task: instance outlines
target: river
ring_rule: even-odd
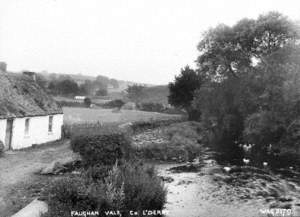
[[[233,166],[232,171],[227,172],[212,159],[202,159],[201,164],[199,161],[192,164],[160,164],[156,165],[159,174],[163,179],[168,192],[167,197],[167,203],[165,208],[168,213],[166,217],[248,217],[269,216],[263,212],[285,212],[278,216],[300,216],[300,185],[294,180],[289,180],[277,174],[273,174],[266,170],[266,171],[255,168],[243,166],[241,167]]]

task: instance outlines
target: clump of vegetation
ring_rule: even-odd
[[[84,107],[85,105],[83,103],[74,101],[56,101],[57,104],[61,107]]]
[[[159,103],[148,102],[144,103],[139,103],[137,106],[139,110],[153,112],[163,112],[165,109],[163,105],[164,104]]]
[[[170,95],[168,96],[168,100],[170,104],[178,108],[181,108],[186,110],[189,116],[190,121],[191,120],[197,120],[199,116],[194,115],[197,113],[193,107],[192,108],[192,103],[194,96],[194,92],[200,87],[203,82],[204,78],[203,77],[199,72],[192,69],[188,66],[184,67],[186,68],[181,69],[181,73],[180,75],[175,77],[175,81],[170,83],[169,85]]]
[[[73,138],[79,135],[94,135],[95,133],[98,134],[108,134],[112,132],[119,132],[117,123],[107,123],[103,124],[99,122],[94,122],[96,123],[78,123],[68,124],[64,124],[62,128],[64,138]]]
[[[3,142],[0,140],[0,157],[3,155],[5,147]]]
[[[59,216],[64,217],[69,216],[72,210],[100,211],[98,216],[105,216],[105,211],[110,210],[120,210],[123,216],[129,216],[129,210],[135,210],[140,211],[144,209],[157,210],[161,210],[166,202],[166,191],[161,180],[157,175],[153,167],[146,166],[140,163],[126,162],[122,165],[116,165],[110,170],[109,170],[106,177],[95,178],[91,181],[84,176],[80,177],[76,177],[62,178],[53,182],[51,186],[44,192],[44,197],[47,201],[49,205],[49,211],[46,215],[46,217],[50,217]]]
[[[300,152],[295,144],[299,144],[299,138],[296,134],[291,132],[291,128],[300,116],[299,104],[300,100],[299,84],[300,80],[300,47],[297,42],[300,38],[298,23],[291,21],[288,17],[276,12],[271,12],[260,16],[256,19],[243,19],[232,26],[222,24],[208,30],[203,36],[197,47],[200,53],[197,62],[198,67],[194,70],[188,67],[184,68],[181,72],[169,86],[170,92],[169,103],[177,107],[186,109],[191,119],[201,121],[210,132],[210,144],[220,150],[226,151],[229,159],[239,158],[238,143],[256,144],[255,152],[257,156],[268,144],[282,152],[290,149],[290,153]],[[275,154],[280,158],[280,153]]]
[[[94,166],[90,166],[85,170],[84,174],[85,176],[87,181],[91,182],[104,181],[104,179],[108,176],[109,172],[112,168],[112,165],[92,165]]]
[[[171,125],[167,127],[164,127],[154,133],[155,135],[160,134],[158,138],[165,138],[164,142],[156,142],[153,139],[151,142],[145,143],[141,146],[137,145],[136,148],[137,153],[143,158],[147,159],[169,161],[191,161],[201,154],[203,150],[203,145],[205,132],[201,124],[196,122],[184,122],[182,123],[176,123]],[[141,138],[145,140],[148,138]]]
[[[128,86],[126,90],[125,90],[127,94],[127,96],[129,100],[134,102],[137,103],[141,101],[141,100],[144,96],[143,90],[145,89],[145,86],[137,84],[133,84],[135,85]]]
[[[90,98],[86,97],[85,99],[84,97],[84,105],[89,108],[91,106],[92,102]]]
[[[58,216],[63,217],[69,217],[72,211],[82,211],[80,210],[91,211],[100,210],[102,211],[110,209],[112,204],[110,204],[106,197],[105,186],[101,183],[92,185],[88,185],[82,177],[66,177],[53,181],[47,189],[43,193],[43,198],[46,200],[49,207],[48,212],[43,217],[54,217]],[[102,214],[97,216],[104,216],[104,212]]]
[[[104,104],[102,107],[107,108],[116,108],[120,110],[125,103],[124,101],[120,99],[115,99],[117,100],[112,100]]]
[[[107,96],[108,94],[108,93],[107,89],[98,89],[96,92],[96,96]]]
[[[73,96],[79,93],[80,93],[80,89],[78,85],[73,79],[68,76],[63,76],[58,79],[54,79],[50,81],[49,82],[47,89],[51,94],[56,95]],[[45,83],[44,86],[46,86]]]
[[[101,165],[113,165],[116,161],[116,160],[124,158],[128,158],[131,149],[130,142],[128,138],[124,133],[120,132],[113,132],[109,134],[79,135],[74,137],[71,141],[71,146],[73,151],[80,154],[82,156],[84,164],[88,166]]]
[[[137,121],[132,123],[131,128],[134,133],[136,133],[149,129],[153,129],[158,127],[167,126],[177,122],[182,122],[184,118],[175,118],[173,119],[157,120],[141,121]]]
[[[131,162],[130,163],[126,163],[119,167],[119,172],[118,174],[120,179],[119,186],[123,183],[124,189],[125,199],[124,204],[126,211],[133,210],[139,210],[139,211],[147,209],[148,210],[162,210],[166,201],[166,191],[161,180],[158,176],[153,166],[146,166],[139,162],[135,163]]]

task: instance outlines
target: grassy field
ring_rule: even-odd
[[[179,115],[175,115],[165,114],[153,112],[147,112],[135,110],[126,110],[116,111],[113,109],[106,109],[94,108],[96,109],[87,108],[63,107],[64,115],[64,124],[88,123],[92,123],[99,122],[104,124],[107,123],[122,123],[139,121],[156,120],[162,120],[179,118]]]

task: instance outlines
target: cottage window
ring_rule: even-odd
[[[52,132],[53,130],[53,116],[49,116],[49,123],[48,128],[48,132]]]
[[[27,118],[25,120],[25,135],[28,135],[29,133],[30,120],[31,119]]]

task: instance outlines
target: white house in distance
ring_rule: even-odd
[[[86,96],[75,96],[74,99],[78,102],[83,102],[86,98]]]
[[[0,139],[4,144],[5,150],[12,149],[19,149],[31,146],[35,144],[40,144],[52,141],[59,140],[61,137],[61,130],[63,123],[63,111],[56,103],[51,96],[48,95],[36,82],[34,73],[27,72],[22,74],[18,73],[6,72],[6,64],[2,62],[0,65]]]

